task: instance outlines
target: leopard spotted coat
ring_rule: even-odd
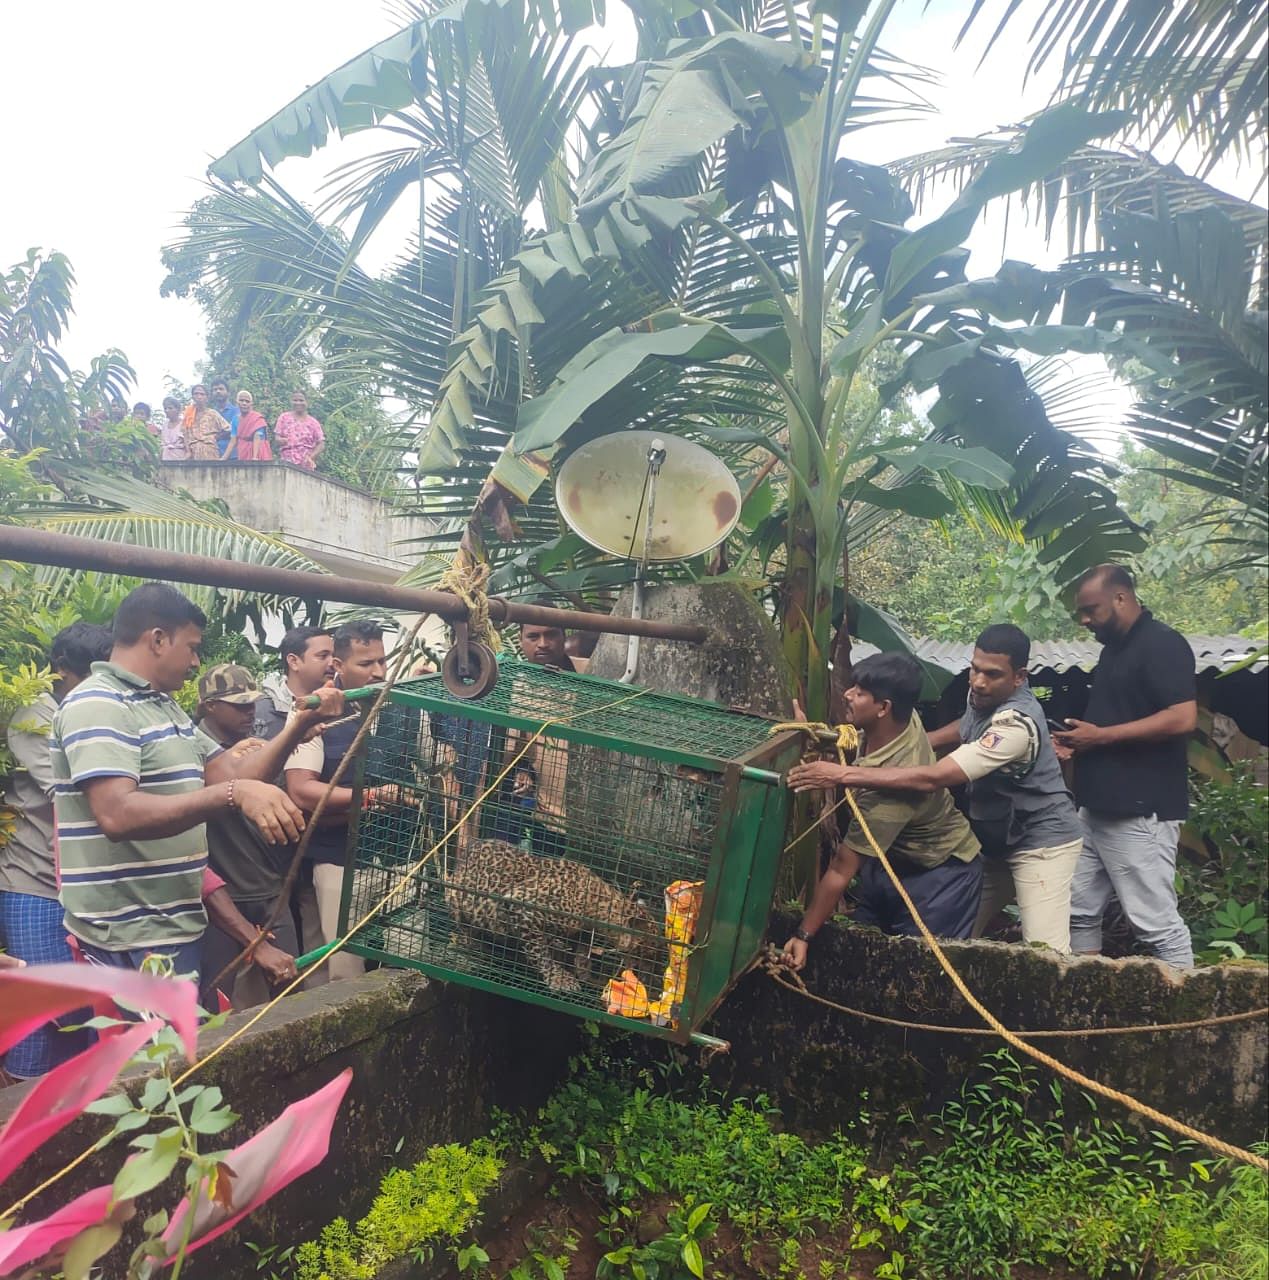
[[[445,899],[463,945],[473,946],[476,934],[517,941],[552,993],[576,993],[591,980],[591,960],[604,956],[603,966],[613,977],[622,967],[651,965],[650,944],[656,929],[644,905],[632,893],[624,894],[588,868],[570,859],[538,856],[502,840],[483,840],[468,847],[446,885]]]

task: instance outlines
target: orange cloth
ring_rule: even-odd
[[[665,971],[663,988],[659,1000],[650,1003],[645,986],[632,971],[627,969],[605,986],[603,996],[608,1013],[633,1018],[649,1017],[658,1025],[676,1027],[678,1013],[687,979],[689,958],[701,907],[704,883],[700,881],[676,881],[666,888],[664,896],[666,909],[664,931],[669,944],[670,961]]]
[[[642,1018],[648,1016],[649,1004],[646,989],[643,984],[631,970],[625,969],[619,979],[610,980],[603,991],[608,1014],[634,1018]]]

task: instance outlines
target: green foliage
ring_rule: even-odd
[[[868,1172],[865,1151],[843,1136],[813,1146],[797,1135],[778,1131],[772,1124],[774,1112],[763,1099],[734,1101],[728,1105],[705,1099],[685,1101],[641,1087],[630,1090],[621,1080],[588,1073],[566,1084],[548,1103],[530,1140],[553,1167],[566,1176],[582,1176],[602,1187],[609,1202],[629,1206],[649,1195],[665,1194],[702,1204],[707,1198],[738,1231],[752,1235],[786,1230],[796,1235],[837,1219],[850,1190],[863,1184]]]
[[[762,1099],[725,1101],[703,1088],[677,1097],[652,1075],[598,1054],[585,1059],[519,1138],[522,1154],[543,1159],[560,1179],[576,1180],[603,1201],[598,1238],[605,1251],[596,1274],[603,1280],[690,1280],[729,1273],[723,1238],[752,1273],[802,1280],[814,1269],[823,1277],[857,1274],[868,1250],[869,1274],[888,1280],[1007,1280],[1016,1266],[1069,1268],[1090,1278],[1151,1275],[1160,1280],[1262,1280],[1265,1256],[1266,1178],[1255,1169],[1197,1159],[1197,1149],[1103,1120],[1090,1098],[1067,1099],[1059,1081],[1046,1084],[1004,1050],[987,1056],[982,1073],[896,1153],[892,1167],[880,1170],[871,1152],[839,1133],[815,1143],[779,1130],[777,1117]],[[526,1258],[515,1280],[538,1280],[539,1270]]]
[[[911,634],[967,644],[978,630],[992,622],[1013,621],[1036,640],[1088,638],[1071,616],[1067,595],[1054,568],[1041,560],[1038,547],[1007,540],[988,524],[961,513],[935,524],[904,518],[873,534],[852,556],[852,592],[894,615]],[[1238,509],[1157,471],[1165,460],[1145,449],[1128,446],[1122,454],[1126,469],[1115,489],[1124,510],[1149,529],[1149,546],[1127,562],[1137,575],[1140,597],[1171,625],[1188,634],[1233,634],[1260,619],[1267,583],[1263,567],[1229,566],[1221,534],[1203,521],[1213,518],[1236,521]]]
[[[456,1144],[434,1147],[413,1168],[394,1170],[385,1176],[369,1212],[352,1227],[343,1217],[325,1226],[318,1241],[304,1243],[295,1250],[295,1280],[374,1280],[386,1263],[401,1256],[430,1257],[438,1244],[458,1241],[479,1219],[481,1198],[497,1181],[505,1165],[498,1146],[490,1139],[478,1139],[469,1146]],[[477,1255],[467,1254],[470,1269]]]
[[[627,1277],[637,1280],[705,1280],[705,1254],[702,1246],[716,1231],[717,1225],[711,1218],[712,1205],[707,1202],[693,1206],[689,1197],[682,1209],[670,1210],[664,1234],[644,1244],[629,1240],[602,1256],[596,1271],[596,1280],[623,1280]]]
[[[948,1103],[923,1137],[910,1145],[917,1158],[904,1185],[914,1199],[912,1248],[919,1274],[949,1280],[1007,1280],[1013,1264],[1076,1266],[1093,1278],[1143,1271],[1154,1263],[1163,1275],[1188,1274],[1193,1264],[1219,1265],[1236,1237],[1246,1247],[1247,1197],[1260,1198],[1260,1238],[1263,1242],[1265,1178],[1254,1170],[1254,1184],[1243,1175],[1220,1186],[1213,1182],[1210,1164],[1193,1158],[1194,1147],[1174,1145],[1162,1134],[1137,1135],[1101,1118],[1091,1097],[1072,1108],[1056,1078],[1043,1089],[1033,1068],[1020,1065],[1003,1049],[987,1058],[993,1072],[988,1080],[964,1086],[958,1100]],[[1184,1159],[1190,1161],[1182,1174],[1175,1171]]]
[[[902,1243],[911,1207],[890,1175],[870,1170],[868,1151],[841,1133],[815,1143],[779,1129],[774,1111],[763,1098],[725,1102],[706,1093],[683,1099],[652,1089],[648,1074],[633,1089],[616,1063],[582,1059],[581,1070],[550,1099],[524,1140],[523,1153],[544,1159],[559,1175],[579,1179],[601,1191],[608,1206],[601,1240],[609,1247],[599,1275],[667,1280],[703,1274],[693,1264],[707,1256],[705,1243],[725,1221],[747,1255],[761,1242],[777,1242],[797,1253],[798,1243],[830,1229],[843,1230],[848,1252],[885,1246],[893,1256],[878,1276],[902,1275]],[[663,1196],[674,1201],[663,1231],[651,1242],[639,1241],[640,1206]]]
[[[10,449],[0,447],[0,523],[12,523],[15,516],[21,509],[47,495],[51,492],[51,487],[41,481],[35,470],[42,451],[35,449],[19,456]]]
[[[560,1229],[550,1225],[539,1225],[528,1229],[529,1247],[527,1254],[507,1270],[505,1280],[564,1280],[570,1267],[571,1257],[577,1250],[579,1238],[577,1232],[570,1229]],[[464,1269],[464,1255],[472,1256],[472,1266],[483,1255],[486,1263],[489,1256],[475,1244],[458,1254],[458,1265],[461,1273]]]
[[[1191,930],[1196,956],[1201,962],[1214,963],[1226,958],[1269,957],[1269,796],[1269,790],[1256,782],[1254,765],[1238,761],[1230,767],[1228,779],[1203,778],[1191,772],[1191,808],[1187,826],[1215,851],[1214,856],[1200,863],[1183,858],[1178,865],[1177,886],[1180,909]]]
[[[55,449],[60,456],[81,457],[85,433],[78,428],[81,414],[104,408],[111,399],[121,398],[135,377],[124,356],[115,349],[93,359],[89,373],[74,372],[57,349],[72,310],[71,298],[75,280],[69,259],[59,253],[30,249],[25,259],[0,274],[0,430],[9,442],[25,453],[38,448]]]

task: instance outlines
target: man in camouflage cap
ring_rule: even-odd
[[[293,845],[268,845],[238,811],[230,811],[207,820],[208,857],[212,868],[224,881],[235,906],[248,925],[258,928],[269,916],[289,864]],[[259,700],[265,696],[250,671],[236,664],[220,664],[207,669],[199,679],[198,727],[224,748],[239,746],[252,736]],[[293,957],[300,950],[289,908],[270,926],[274,945],[261,943],[253,953],[254,965],[238,969],[228,982],[227,992],[236,1010],[264,1003],[270,997],[270,987],[294,975]],[[204,978],[213,979],[239,952],[248,938],[231,936],[212,919],[204,939]]]
[[[198,680],[199,705],[198,710],[199,723],[205,732],[223,746],[236,744],[251,735],[256,716],[256,704],[263,694],[252,673],[244,667],[233,664],[220,664],[208,669]]]

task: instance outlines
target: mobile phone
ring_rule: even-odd
[[[1051,732],[1063,733],[1070,732],[1072,726],[1065,722],[1046,717],[1046,723]]]

